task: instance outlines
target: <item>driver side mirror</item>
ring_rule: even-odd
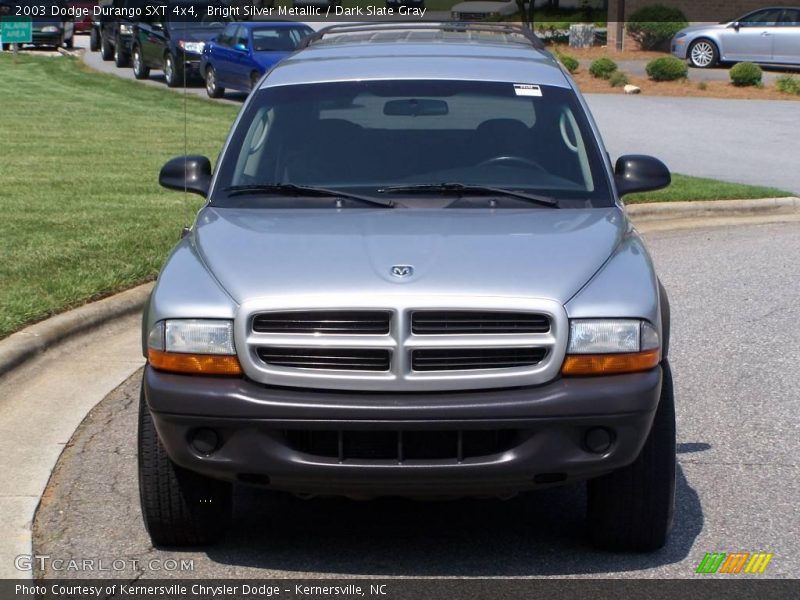
[[[168,189],[191,192],[207,197],[212,177],[211,164],[207,157],[195,155],[175,157],[166,163],[162,168],[159,175],[159,184]]]
[[[247,46],[244,44],[240,43],[236,43],[234,46],[235,49],[239,51],[246,52],[247,52]]]
[[[615,170],[615,180],[618,192],[620,197],[633,193],[657,190],[669,186],[671,182],[671,173],[664,163],[654,157],[642,155],[627,155],[619,158],[616,163]]]
[[[731,23],[730,27],[731,27],[736,31],[738,32],[741,26],[740,22],[736,21],[732,23]]]

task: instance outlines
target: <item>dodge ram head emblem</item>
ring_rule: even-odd
[[[412,275],[414,271],[413,266],[407,265],[394,265],[391,269],[391,274],[396,277],[400,278],[404,278],[408,277]]]

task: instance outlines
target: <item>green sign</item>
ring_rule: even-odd
[[[30,17],[5,17],[0,22],[0,36],[3,44],[19,44],[32,42],[32,22]]]

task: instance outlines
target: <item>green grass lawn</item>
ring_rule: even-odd
[[[89,71],[78,60],[61,57],[51,58],[20,55],[15,63],[7,52],[0,55],[0,208],[0,338],[53,314],[152,279],[177,240],[183,225],[191,222],[202,199],[164,190],[157,185],[158,170],[167,159],[184,153],[184,101],[187,108],[188,151],[216,158],[238,108],[191,97]],[[718,198],[739,198],[789,195],[778,191],[677,176],[671,189],[635,199],[661,201]]]
[[[153,278],[179,236],[183,224],[191,222],[201,198],[163,190],[157,183],[158,170],[167,159],[184,153],[183,97],[174,93],[87,71],[77,59],[19,56],[15,65],[9,52],[0,54],[0,205],[3,217],[0,221],[0,337],[47,316]],[[216,158],[238,108],[188,97],[188,150]]]
[[[668,188],[654,192],[625,196],[625,204],[631,204],[649,202],[666,202],[696,200],[723,200],[786,197],[793,196],[788,192],[770,187],[754,186],[725,182],[712,179],[692,177],[673,173],[672,183]]]

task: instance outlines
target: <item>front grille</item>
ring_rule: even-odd
[[[459,334],[463,335],[478,334],[512,334],[547,333],[550,329],[550,322],[547,316],[535,313],[491,311],[415,311],[412,316],[412,332],[417,335]]]
[[[391,317],[391,311],[324,311],[292,311],[263,313],[255,315],[253,319],[252,330],[257,333],[273,333],[338,334],[384,335],[389,333]]]
[[[544,348],[533,347],[529,348],[513,348],[447,349],[418,349],[411,352],[412,371],[446,371],[480,369],[494,369],[533,366],[541,362],[547,352]]]
[[[389,460],[401,463],[408,460],[431,460],[458,461],[501,453],[509,450],[519,443],[522,436],[520,430],[486,430],[398,431],[286,430],[285,434],[287,445],[295,451],[316,456],[336,459],[341,462],[348,460]]]
[[[350,349],[333,348],[281,347],[261,347],[257,349],[258,356],[263,362],[273,366],[312,369],[348,370],[361,371],[388,371],[390,367],[391,354],[389,350],[364,348]]]

